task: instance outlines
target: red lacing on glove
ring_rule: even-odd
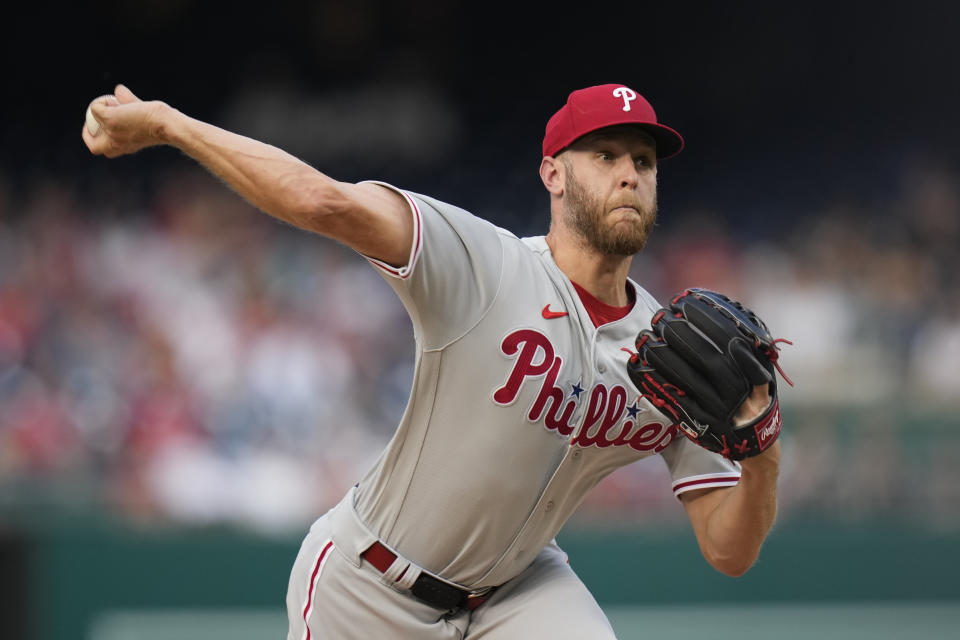
[[[745,454],[750,446],[749,441],[744,440],[739,444],[735,445],[735,449],[736,448],[740,454]]]
[[[629,362],[633,364],[639,360],[639,354],[634,352],[628,348],[624,347],[621,347],[621,350],[626,352],[630,355]]]
[[[772,342],[766,353],[767,356],[776,369],[787,383],[791,386],[795,385],[785,373],[778,362],[779,354],[779,350],[776,345],[781,342],[793,346],[793,342],[786,339],[774,339]]]
[[[722,450],[717,453],[727,458],[731,452],[731,450],[727,442],[725,435],[721,435],[721,438],[723,446]]]
[[[686,395],[684,391],[674,385],[667,383],[661,385],[648,374],[644,377],[656,387],[659,391],[673,402],[679,404],[678,400],[672,396],[668,390],[669,387],[674,390],[677,395],[682,397]]]
[[[650,401],[652,405],[659,409],[665,409],[670,412],[673,416],[674,421],[680,422],[680,415],[674,407],[668,402],[650,390],[645,381],[643,384],[643,397]],[[681,403],[668,392],[666,387],[674,387],[678,396],[686,396],[684,392],[671,384],[660,385],[657,381],[650,377],[650,373],[643,376],[650,383],[661,393],[669,398],[674,404],[678,405]]]
[[[670,414],[673,418],[674,422],[680,422],[680,414],[668,402],[651,391],[646,382],[643,382],[643,393],[640,395],[650,401],[650,403],[658,409],[662,409]],[[647,378],[649,381],[649,376]]]

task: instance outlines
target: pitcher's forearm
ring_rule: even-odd
[[[340,242],[366,256],[397,267],[406,263],[411,251],[415,225],[406,198],[394,189],[367,183],[355,184],[338,182],[278,148],[189,117],[162,101],[143,101],[122,83],[115,88],[114,94],[95,99],[89,109],[98,126],[83,126],[81,136],[92,154],[114,158],[131,154],[152,146],[163,145],[173,146],[201,164],[254,206],[281,220]]]
[[[715,490],[685,502],[703,555],[714,568],[728,575],[739,576],[746,572],[756,561],[762,545],[775,521],[777,509],[777,497],[776,492],[780,449],[778,441],[760,456],[742,461],[742,474],[737,487]]]
[[[778,472],[778,464],[763,464],[764,460],[753,460],[743,466],[740,482],[726,497],[717,509],[708,525],[708,537],[712,543],[714,560],[727,568],[725,572],[734,575],[741,575],[753,565],[759,555],[760,549],[775,521],[777,509],[776,485]]]
[[[337,182],[281,149],[192,118],[163,103],[157,111],[156,137],[160,142],[177,148],[204,166],[254,206],[275,217],[307,230],[323,232],[322,220],[325,215],[334,212],[342,199]]]

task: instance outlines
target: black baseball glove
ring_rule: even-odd
[[[628,373],[639,390],[661,411],[672,418],[686,436],[701,446],[733,460],[740,460],[757,455],[770,446],[779,436],[781,426],[775,369],[792,385],[777,363],[779,341],[791,344],[788,340],[773,339],[765,324],[751,310],[721,294],[706,289],[687,289],[673,299],[669,308],[658,311],[651,320],[652,330],[640,331],[636,341],[637,352],[628,362]],[[768,384],[770,401],[766,411],[748,423],[735,425],[735,413],[756,385]]]

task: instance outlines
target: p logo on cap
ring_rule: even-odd
[[[621,97],[624,102],[623,111],[630,111],[630,101],[635,100],[637,95],[633,90],[626,87],[619,87],[613,90],[613,95],[616,97]]]
[[[644,97],[629,87],[616,84],[607,84],[580,89],[569,94],[566,104],[550,118],[547,124],[543,144],[543,156],[554,156],[584,135],[605,127],[623,124],[633,124],[641,127],[655,139],[657,158],[665,158],[673,156],[680,152],[684,145],[683,137],[673,129],[658,122],[654,109]]]

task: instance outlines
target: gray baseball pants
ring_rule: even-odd
[[[489,599],[473,611],[443,611],[414,598],[407,589],[420,570],[400,557],[384,574],[362,559],[361,554],[376,540],[358,519],[353,508],[354,493],[352,489],[340,503],[313,524],[302,545],[291,572],[287,596],[289,627],[288,640],[581,640],[615,640],[615,635],[606,617],[591,594],[569,565],[565,553],[554,543],[549,544],[526,570],[497,589]]]

